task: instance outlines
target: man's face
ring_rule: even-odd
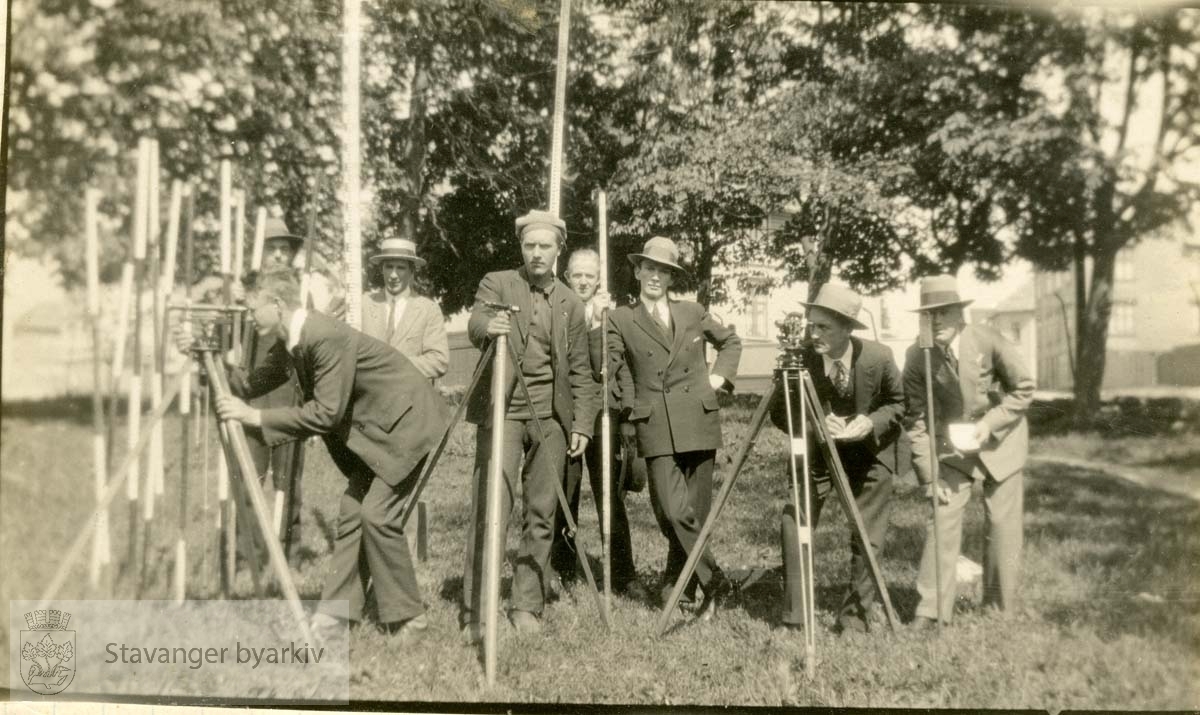
[[[558,233],[551,229],[536,228],[525,231],[521,240],[521,250],[527,272],[532,278],[541,279],[550,275],[554,269],[554,265],[559,253]]]
[[[401,259],[385,259],[380,262],[382,275],[387,292],[392,295],[398,295],[404,292],[410,285],[413,277],[413,266],[411,262]]]
[[[295,257],[296,253],[290,240],[282,238],[269,238],[264,241],[262,266],[264,270],[281,267],[290,267]]]
[[[635,270],[635,276],[641,285],[640,292],[646,298],[652,301],[657,301],[665,297],[675,278],[674,271],[669,267],[647,260],[643,259]]]
[[[260,338],[276,337],[279,333],[282,317],[281,311],[277,303],[271,298],[258,293],[253,293],[247,296],[247,305],[250,309],[254,318],[256,332]]]
[[[833,313],[823,308],[814,306],[809,308],[809,324],[813,341],[813,347],[818,354],[827,355],[835,359],[840,358],[849,344],[852,328]]]
[[[589,301],[596,293],[599,283],[599,260],[591,255],[583,255],[572,259],[569,266],[567,278],[570,286],[584,302]]]
[[[962,305],[953,305],[929,310],[932,325],[934,340],[943,347],[949,345],[958,335],[965,323]]]

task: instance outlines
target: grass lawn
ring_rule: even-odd
[[[431,559],[417,567],[432,626],[426,638],[402,645],[364,626],[351,633],[351,697],[385,701],[492,701],[586,703],[1048,708],[1200,709],[1200,611],[1196,575],[1200,560],[1200,504],[1184,496],[1111,478],[1085,469],[1035,465],[1027,475],[1023,610],[1003,616],[979,610],[977,592],[961,597],[955,623],[940,638],[901,631],[836,637],[831,616],[847,574],[847,531],[841,509],[831,503],[816,535],[818,618],[816,680],[805,680],[803,638],[776,628],[781,594],[777,514],[786,497],[785,442],[773,428],[764,432],[711,543],[724,569],[761,577],[743,591],[741,601],[706,624],[684,624],[662,639],[654,635],[657,607],[615,598],[612,630],[604,631],[584,585],[548,608],[543,633],[527,636],[502,627],[499,684],[485,690],[478,650],[463,645],[456,627],[472,460],[472,427],[459,427],[425,497],[429,506]],[[35,415],[6,412],[0,435],[0,559],[5,564],[0,599],[37,598],[57,564],[45,555],[59,553],[89,516],[92,497],[88,419],[81,410]],[[325,575],[341,478],[321,445],[309,451],[304,492],[303,562],[297,579],[302,598],[317,598]],[[914,583],[927,503],[915,484],[900,482],[882,562],[897,612],[907,622],[916,603]],[[150,597],[165,598],[170,566],[168,546],[177,520],[178,425],[173,416],[166,426],[168,475]],[[1183,478],[1196,478],[1195,449],[1180,441],[1100,444],[1084,456],[1119,461],[1158,460]],[[653,587],[664,564],[666,549],[644,493],[629,495],[635,557],[644,582]],[[202,497],[195,488],[190,513],[192,597],[214,597],[213,574],[200,572],[201,544],[212,547],[214,511],[204,515]],[[718,455],[718,479],[728,475],[732,454],[745,435],[750,410],[737,405],[724,410],[727,448]],[[966,554],[979,562],[983,546],[981,500],[974,499],[967,512]],[[585,490],[581,508],[583,540],[593,555],[599,542],[594,509]],[[120,556],[126,543],[121,497],[114,513],[113,551]],[[81,563],[61,598],[85,597],[86,569]],[[243,573],[237,596],[254,597],[250,579]],[[1042,440],[1034,451],[1067,449]],[[510,528],[508,551],[515,553],[517,530]],[[192,471],[198,484],[201,470],[198,456]]]

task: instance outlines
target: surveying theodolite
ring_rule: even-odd
[[[833,480],[833,485],[864,554],[891,628],[896,629],[898,622],[888,592],[838,452],[826,425],[824,412],[806,362],[809,342],[805,320],[799,313],[791,313],[778,323],[780,349],[771,386],[760,401],[751,419],[748,435],[735,457],[732,474],[724,481],[686,562],[660,615],[657,625],[660,635],[666,631],[671,615],[694,571],[707,542],[762,428],[777,392],[782,389],[789,437],[789,467],[793,511],[796,516],[796,531],[801,564],[803,628],[806,653],[806,672],[811,678],[815,667],[815,598],[811,519],[809,440],[811,434]]]
[[[302,633],[311,642],[313,637],[289,569],[278,535],[272,527],[273,522],[245,436],[243,425],[235,420],[218,419],[218,433],[233,492],[246,513],[252,514],[261,539],[267,550],[268,561]],[[179,323],[190,326],[192,339],[189,350],[192,357],[199,361],[214,402],[231,394],[225,371],[220,358],[241,333],[246,310],[243,306],[204,304],[169,305],[168,310],[177,314]],[[226,500],[226,512],[222,514],[223,531],[221,579],[223,592],[227,595],[232,587],[236,531],[233,527],[232,500]],[[261,595],[262,585],[258,571],[257,544],[248,532],[242,530],[246,552],[255,555],[249,560],[256,591]]]

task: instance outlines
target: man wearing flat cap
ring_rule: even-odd
[[[926,523],[926,537],[917,580],[919,598],[915,624],[918,629],[933,629],[939,616],[945,624],[951,621],[956,590],[955,567],[961,548],[963,516],[974,483],[981,482],[985,508],[985,550],[983,558],[983,605],[1008,610],[1016,605],[1023,537],[1023,470],[1028,450],[1028,429],[1025,415],[1032,401],[1035,384],[1016,347],[991,328],[966,324],[962,309],[972,301],[961,299],[953,276],[937,276],[921,281],[919,310],[932,322],[933,346],[931,353],[937,455],[931,455],[926,420],[927,394],[922,349],[916,343],[908,349],[903,379],[908,427],[918,479],[937,493],[940,522],[936,549],[932,512]],[[935,564],[939,562],[943,576],[939,615]],[[934,457],[940,464],[938,483],[933,486],[931,468]]]
[[[828,284],[822,286],[813,302],[805,304],[812,342],[805,350],[804,360],[826,417],[826,427],[834,442],[875,556],[880,554],[887,530],[896,468],[896,441],[902,437],[903,391],[901,377],[890,347],[852,335],[853,331],[867,327],[857,319],[862,303],[861,297],[847,286]],[[867,632],[877,593],[863,545],[852,532],[850,580],[837,612],[838,632]],[[803,624],[803,586],[797,537],[798,520],[791,501],[783,508],[780,533],[785,575],[785,603],[781,621],[786,628],[799,629]],[[822,457],[813,433],[809,433],[811,518],[814,530],[832,485],[830,468]],[[788,429],[787,410],[782,391],[777,391],[770,407],[772,422],[783,431]],[[790,386],[792,435],[800,435],[800,397],[794,385]],[[799,465],[796,474],[804,475]]]
[[[370,265],[379,271],[382,282],[382,288],[364,294],[362,304],[362,331],[388,344],[406,356],[423,375],[432,380],[445,375],[449,362],[448,341],[442,311],[433,301],[414,293],[413,287],[416,271],[427,262],[417,255],[415,243],[407,238],[388,237],[381,242],[379,252],[370,258]]]
[[[554,521],[558,505],[556,485],[562,481],[566,459],[581,456],[589,445],[600,394],[590,367],[588,333],[583,301],[555,277],[555,262],[565,241],[565,223],[549,212],[533,211],[515,220],[524,264],[518,269],[487,273],[479,284],[467,331],[471,342],[483,352],[498,335],[506,335],[517,360],[508,370],[506,417],[503,426],[491,424],[490,363],[486,366],[477,390],[468,398],[467,421],[478,426],[473,481],[473,515],[468,524],[461,621],[468,641],[477,642],[481,634],[482,592],[479,576],[483,572],[487,481],[490,459],[500,459],[506,486],[499,520],[502,540],[520,475],[524,503],[521,545],[514,568],[509,619],[519,631],[538,631],[544,604]],[[490,454],[492,429],[502,429],[504,448],[502,454]],[[529,397],[517,386],[517,370],[528,386]],[[498,304],[517,307],[515,312],[492,307]]]
[[[742,345],[733,328],[719,324],[700,303],[669,299],[668,290],[683,272],[674,241],[656,236],[645,242],[643,252],[628,256],[640,285],[640,302],[611,311],[608,329],[610,373],[619,383],[623,417],[622,438],[636,441],[637,452],[646,459],[651,505],[662,533],[668,542],[667,565],[659,591],[665,602],[691,553],[710,508],[715,455],[722,442],[717,390],[732,390]],[[694,604],[697,584],[704,590],[704,600],[698,612],[708,618],[731,587],[710,551],[706,548],[683,595]],[[718,351],[711,372],[706,362],[706,348],[710,344]]]

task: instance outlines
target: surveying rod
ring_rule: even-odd
[[[611,541],[613,500],[611,452],[612,438],[612,426],[610,417],[609,370],[607,329],[608,307],[601,312],[600,320],[601,340],[601,492],[601,519],[603,568],[603,607],[607,620],[611,607],[612,577],[612,564]],[[604,292],[608,291],[607,266],[607,215],[606,194],[602,189],[597,196],[598,220],[599,290]]]
[[[500,566],[503,554],[504,535],[501,530],[502,517],[501,513],[504,484],[503,465],[506,400],[508,349],[508,335],[496,335],[491,389],[492,415],[491,450],[488,473],[486,514],[484,615],[486,619],[484,635],[484,653],[486,681],[490,687],[496,682],[497,661],[498,615],[500,601]]]
[[[158,146],[156,140],[148,140],[149,159],[146,185],[147,199],[147,256],[143,271],[145,282],[151,293],[151,345],[149,367],[149,387],[152,410],[157,411],[162,401],[162,386],[160,372],[162,337],[160,328],[162,311],[160,271],[160,253],[158,161]],[[151,440],[147,453],[145,483],[142,498],[142,538],[138,586],[139,597],[145,588],[150,566],[150,553],[153,542],[153,526],[157,496],[161,493],[163,458],[163,434],[161,421],[151,426]]]
[[[148,213],[147,201],[148,197],[149,149],[148,139],[141,138],[138,145],[135,197],[134,234],[134,323],[132,361],[133,369],[129,387],[127,411],[128,415],[127,442],[130,451],[134,447],[141,429],[142,377],[142,321]],[[136,457],[129,462],[126,492],[129,508],[129,530],[126,568],[138,568],[137,549],[140,539],[139,488],[140,460]]]
[[[173,588],[173,598],[176,603],[183,603],[186,593],[187,557],[187,527],[189,511],[190,445],[192,398],[191,381],[192,361],[188,359],[181,365],[179,379],[180,385],[179,406],[181,430],[180,453],[179,521],[175,549]],[[185,309],[191,305],[191,290],[194,259],[194,246],[192,230],[194,204],[190,186],[184,186],[177,180],[173,186],[172,209],[174,213],[175,198],[178,194],[185,203],[183,214],[184,256],[183,280]],[[177,224],[176,232],[181,228]],[[173,265],[167,269],[173,271]]]
[[[919,316],[919,329],[918,346],[923,351],[926,398],[925,415],[930,458],[930,473],[931,477],[930,494],[933,513],[933,528],[935,561],[935,583],[937,595],[937,616],[936,620],[939,631],[942,625],[943,604],[942,587],[943,577],[940,554],[940,516],[938,491],[940,466],[937,445],[934,397],[932,375],[932,352],[935,346],[933,335],[932,316],[929,311],[922,311]]]
[[[236,514],[234,500],[230,498],[230,476],[228,459],[217,459],[217,466],[219,514],[218,519],[219,566],[222,592],[227,597],[231,591],[236,573]],[[229,160],[221,160],[219,171],[219,243],[220,271],[223,281],[225,304],[230,304],[232,295],[231,256],[231,164]]]
[[[106,432],[102,391],[102,371],[98,252],[98,207],[101,192],[90,187],[85,194],[85,256],[87,280],[87,311],[91,326],[93,354],[93,392],[92,397],[94,494],[97,506],[96,527],[89,573],[89,586],[94,590],[99,587],[102,568],[111,562],[107,508],[100,509],[107,480]]]

